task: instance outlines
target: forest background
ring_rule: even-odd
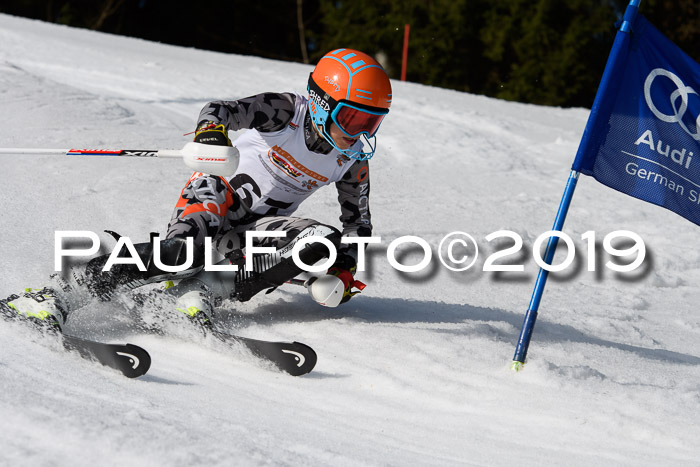
[[[405,24],[411,25],[406,80],[414,82],[527,103],[567,107],[591,107],[616,30],[615,22],[621,20],[628,0],[265,0],[254,3],[248,0],[200,1],[128,0],[1,0],[0,13],[14,15],[194,48],[308,63],[314,63],[325,53],[337,47],[356,48],[377,57],[394,79],[400,78]],[[697,61],[700,57],[700,6],[696,0],[643,0],[640,10],[657,28]]]

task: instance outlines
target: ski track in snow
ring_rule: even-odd
[[[588,113],[586,109],[560,109],[513,103],[409,83],[394,82],[394,104],[379,136],[379,149],[372,163],[372,209],[375,232],[385,240],[369,251],[370,269],[361,278],[370,284],[363,294],[334,311],[317,306],[298,288],[286,288],[222,310],[230,330],[255,338],[305,341],[320,357],[313,373],[297,379],[274,371],[239,349],[229,348],[174,325],[167,337],[132,332],[121,307],[102,305],[76,313],[67,332],[108,341],[127,341],[146,347],[154,360],[149,374],[134,381],[61,350],[59,344],[15,323],[0,323],[0,465],[436,465],[697,465],[700,454],[700,318],[696,306],[700,297],[700,253],[694,246],[698,228],[672,213],[622,195],[582,176],[565,228],[577,245],[576,267],[549,279],[524,373],[511,373],[508,368],[537,271],[529,252],[536,237],[550,228]],[[304,91],[310,66],[175,47],[0,15],[0,147],[177,149],[187,142],[200,108],[209,100],[238,98],[265,91]],[[40,285],[53,271],[54,230],[113,230],[143,242],[151,231],[164,232],[174,204],[190,173],[182,163],[170,160],[120,160],[116,158],[0,155],[3,178],[3,227],[0,231],[1,297]],[[434,260],[428,271],[402,275],[390,267],[385,255],[388,242],[402,235],[421,235],[435,248],[444,235],[459,230],[473,234],[483,251],[472,271],[452,274]],[[586,271],[584,232],[595,229],[599,238],[619,228],[635,231],[645,240],[650,255],[641,272],[626,278],[600,267],[596,273]],[[482,273],[484,258],[495,249],[483,237],[502,228],[522,235],[527,251],[511,258],[527,265],[524,273]],[[298,214],[338,225],[334,189],[325,189],[304,204]],[[409,251],[406,262],[421,259]]]

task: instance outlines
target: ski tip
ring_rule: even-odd
[[[231,342],[243,345],[257,357],[272,363],[280,370],[294,376],[300,376],[308,373],[312,371],[317,363],[317,356],[314,350],[309,346],[305,344],[297,342],[279,342],[254,339],[213,330],[209,330],[210,333],[219,339],[224,342]]]
[[[284,371],[293,376],[301,376],[310,373],[317,363],[317,354],[312,348],[305,344],[294,341],[288,348],[282,350],[283,353],[287,355],[288,359],[279,367]]]
[[[84,358],[95,361],[119,371],[125,376],[131,378],[135,378],[146,374],[151,365],[151,357],[145,349],[133,344],[113,344],[90,340],[63,334],[62,337],[64,347],[70,351],[75,351]]]
[[[123,349],[115,352],[119,359],[119,369],[126,377],[133,378],[145,375],[151,367],[151,358],[149,353],[144,349],[133,344],[126,344]]]
[[[513,361],[510,367],[512,371],[519,372],[523,370],[524,368],[524,363],[522,362],[517,361]]]

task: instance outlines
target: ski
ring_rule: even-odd
[[[60,330],[42,328],[40,324],[18,315],[7,304],[8,299],[0,300],[0,314],[6,321],[24,321],[38,330],[45,330],[51,333],[55,333],[57,337],[61,339],[64,348],[69,351],[75,351],[83,358],[100,363],[105,366],[118,370],[125,376],[129,378],[135,378],[146,374],[151,364],[151,358],[146,350],[133,344],[110,344],[63,334]]]
[[[211,329],[205,330],[210,333],[215,337],[223,342],[238,343],[243,345],[252,352],[251,353],[257,357],[275,364],[279,369],[293,376],[299,376],[310,373],[315,366],[317,361],[317,356],[314,350],[310,347],[302,343],[296,342],[277,342],[248,338]]]
[[[297,342],[278,342],[254,339],[229,333],[220,327],[209,323],[205,324],[195,319],[190,318],[186,320],[189,324],[197,327],[205,335],[209,335],[225,343],[244,346],[256,357],[262,360],[271,362],[280,370],[294,376],[300,376],[311,372],[317,363],[317,356],[314,350],[307,345]],[[162,335],[166,334],[165,329],[158,323],[146,323],[140,310],[149,302],[151,307],[159,309],[174,307],[170,297],[160,291],[153,291],[145,294],[136,292],[130,296],[131,301],[121,303],[132,315],[132,322],[140,332]],[[185,316],[178,316],[184,320]],[[176,315],[182,315],[179,311]]]
[[[120,371],[123,375],[129,378],[134,378],[145,375],[149,369],[151,364],[151,360],[150,356],[146,350],[133,344],[109,344],[62,334],[63,344],[67,350],[76,351],[84,358],[97,361],[103,365]]]

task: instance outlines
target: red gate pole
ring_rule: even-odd
[[[404,32],[403,55],[402,62],[401,81],[405,81],[406,79],[407,60],[408,56],[408,49],[409,39],[410,25],[406,23]]]

